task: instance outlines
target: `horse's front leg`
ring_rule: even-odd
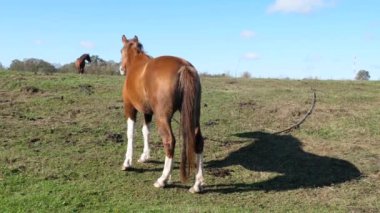
[[[135,119],[128,117],[127,122],[127,150],[125,155],[125,159],[122,168],[124,171],[131,167],[132,167],[133,146],[134,134],[134,129]]]
[[[148,161],[150,157],[149,139],[150,129],[150,124],[152,120],[152,115],[146,114],[144,114],[144,121],[145,121],[142,129],[144,144],[143,153],[142,153],[138,162],[143,163]]]

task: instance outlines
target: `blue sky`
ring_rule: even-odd
[[[13,59],[40,58],[52,63],[64,64],[72,62],[83,53],[95,54],[106,60],[120,61],[121,37],[124,33],[128,37],[138,36],[145,49],[151,56],[174,55],[187,59],[195,65],[199,72],[215,73],[227,73],[233,76],[239,76],[247,70],[254,77],[284,78],[286,77],[300,79],[314,77],[321,79],[353,79],[358,69],[369,70],[372,80],[380,80],[380,1],[376,0],[359,1],[355,0],[287,0],[231,1],[221,0],[215,1],[195,0],[191,1],[157,0],[122,1],[78,0],[53,1],[47,0],[22,1],[18,0],[0,0],[0,62],[7,67]]]

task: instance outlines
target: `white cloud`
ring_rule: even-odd
[[[259,57],[256,53],[252,52],[250,52],[246,53],[243,57],[244,59],[249,60],[255,60],[259,59]]]
[[[96,46],[95,45],[93,42],[89,41],[85,41],[87,40],[83,41],[80,41],[80,46],[81,46],[87,49],[92,49]]]
[[[254,31],[248,30],[244,30],[240,33],[241,37],[248,39],[252,38],[256,35]]]
[[[306,14],[321,8],[334,5],[336,0],[277,0],[268,8],[268,12],[273,13],[277,12],[288,13],[297,13]]]

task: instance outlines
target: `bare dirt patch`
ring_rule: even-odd
[[[207,170],[207,173],[216,177],[219,177],[224,178],[228,176],[229,176],[233,175],[230,173],[234,171],[230,169],[218,168],[211,168]]]
[[[251,100],[250,100],[246,102],[240,102],[239,104],[239,108],[241,109],[246,108],[255,109],[257,106],[256,102],[255,102]]]
[[[22,88],[21,87],[21,92],[23,92],[29,94],[33,94],[38,93],[43,91],[38,88],[34,86],[27,86]]]
[[[124,141],[123,138],[122,134],[118,133],[108,132],[106,134],[106,140],[109,141],[117,143],[122,143]]]
[[[206,126],[214,126],[219,124],[220,119],[211,119],[209,120],[203,124]]]
[[[92,95],[94,92],[94,87],[92,85],[88,84],[83,84],[79,85],[80,92],[81,92],[87,95]]]

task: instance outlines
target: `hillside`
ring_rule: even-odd
[[[192,182],[185,184],[179,182],[178,165],[181,142],[177,142],[176,157],[172,186],[165,189],[155,189],[152,184],[162,173],[164,154],[160,139],[153,124],[152,129],[152,161],[145,164],[136,163],[142,149],[141,116],[138,117],[134,158],[135,170],[126,172],[120,171],[126,148],[126,127],[121,98],[122,76],[61,74],[48,75],[25,72],[0,72],[0,212],[38,211],[42,212],[111,211],[142,210],[198,212],[213,211],[244,212],[263,211],[303,211],[380,212],[379,196],[380,192],[380,82],[296,80],[250,79],[236,79],[224,77],[202,77],[202,111],[201,120],[202,130],[205,137],[205,161],[206,185],[204,194],[194,195],[187,192]],[[314,112],[300,127],[289,134],[275,135],[270,133],[285,128],[298,121],[309,109],[311,102],[311,88],[316,89],[317,103]],[[173,121],[174,131],[178,141],[178,125]]]

